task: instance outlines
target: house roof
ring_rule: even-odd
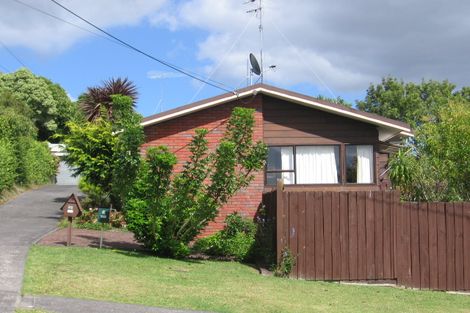
[[[217,96],[199,101],[157,114],[149,116],[143,119],[141,125],[145,127],[183,116],[232,101],[238,100],[259,94],[262,94],[294,103],[356,120],[375,125],[379,128],[379,140],[385,142],[397,139],[401,137],[413,137],[411,126],[403,122],[383,117],[376,114],[361,111],[344,106],[339,104],[333,103],[298,93],[279,88],[264,84],[257,84],[236,91],[233,93],[227,93]]]

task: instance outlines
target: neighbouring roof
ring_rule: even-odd
[[[339,104],[333,103],[298,93],[279,88],[264,84],[258,84],[237,90],[233,93],[228,93],[199,101],[144,118],[141,125],[145,127],[183,116],[232,101],[252,96],[257,94],[261,94],[280,99],[290,102],[349,118],[378,126],[379,133],[379,140],[383,142],[388,142],[396,140],[402,137],[413,137],[411,126],[403,122],[383,117],[376,114],[361,111],[344,106]]]

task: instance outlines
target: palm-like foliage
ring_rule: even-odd
[[[138,96],[137,89],[133,82],[125,78],[112,78],[103,82],[102,86],[89,87],[87,91],[79,100],[80,106],[88,121],[92,121],[104,115],[111,120],[113,116],[112,111],[112,102],[111,95],[119,94],[121,95],[130,97],[133,101],[134,106]]]

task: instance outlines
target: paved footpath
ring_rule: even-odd
[[[143,313],[204,313],[199,311],[193,311],[152,307],[139,305],[125,304],[120,303],[99,301],[76,299],[58,297],[44,296],[25,296],[19,306],[25,308],[40,308],[51,312],[64,313]]]
[[[23,193],[16,198],[0,206],[0,313],[13,313],[15,305],[19,303],[25,262],[29,247],[36,240],[56,227],[61,213],[59,209],[72,192],[79,192],[76,186],[65,186],[51,185]]]
[[[106,302],[43,296],[26,296],[21,299],[21,289],[26,258],[30,246],[44,235],[56,228],[57,224],[62,213],[59,209],[72,193],[79,193],[77,186],[67,186],[51,185],[23,193],[16,198],[0,206],[0,313],[14,313],[15,307],[32,308],[42,308],[51,312],[64,313],[86,312],[91,313],[167,313],[194,312],[194,311],[173,310],[160,308]]]

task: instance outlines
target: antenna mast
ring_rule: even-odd
[[[264,74],[263,67],[263,40],[264,42],[263,34],[263,30],[262,9],[262,0],[258,0],[259,2],[258,7],[254,9],[247,11],[247,13],[255,13],[258,15],[259,21],[259,25],[260,47],[260,70],[261,68],[260,79],[261,83],[263,83],[263,78]],[[249,0],[249,2],[254,2],[257,0]]]

